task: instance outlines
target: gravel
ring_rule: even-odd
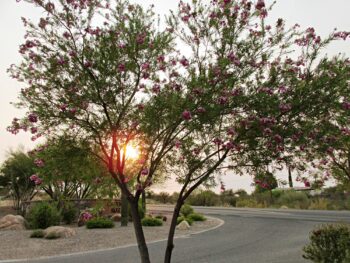
[[[43,257],[95,250],[105,249],[128,245],[135,244],[136,240],[132,223],[125,227],[120,227],[118,222],[115,227],[111,229],[88,229],[81,227],[72,226],[77,232],[76,236],[65,239],[60,239],[52,240],[29,238],[32,230],[10,231],[0,231],[0,260],[11,259],[26,259]],[[171,218],[168,217],[168,221],[162,227],[144,227],[144,230],[147,242],[164,239],[167,238],[170,223],[169,222]],[[177,236],[191,234],[205,230],[217,226],[222,222],[218,219],[209,217],[205,222],[196,222],[191,226],[190,230],[175,231]]]

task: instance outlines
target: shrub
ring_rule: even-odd
[[[60,234],[59,234],[55,232],[52,232],[45,236],[46,239],[51,239],[49,240],[56,239],[57,239],[61,237]]]
[[[308,197],[305,193],[301,192],[291,191],[286,191],[279,197],[278,202],[278,204],[287,206],[291,208],[303,209],[307,209],[309,206],[310,201],[309,201]]]
[[[312,200],[311,203],[308,209],[317,210],[327,210],[332,208],[331,204],[330,203],[327,199],[323,198],[318,198],[320,199]]]
[[[329,224],[327,225],[323,225],[317,228],[310,233],[310,241],[312,242],[303,248],[304,253],[303,257],[310,260],[314,262],[324,262],[341,263],[345,263],[350,262],[350,226],[343,224]]]
[[[58,210],[55,205],[44,202],[37,204],[31,208],[27,216],[27,219],[29,223],[30,228],[35,229],[44,229],[51,226],[58,225],[60,224],[60,215]]]
[[[158,218],[147,217],[143,218],[141,222],[142,224],[142,226],[161,226],[163,225],[163,221],[160,219]]]
[[[187,221],[189,225],[192,225],[193,223],[193,219],[182,216],[179,216],[177,219],[177,225],[181,223],[181,222],[185,220],[186,221]]]
[[[44,231],[40,229],[36,230],[35,230],[31,233],[30,238],[43,238],[45,235]]]
[[[181,214],[185,217],[186,217],[194,212],[193,208],[189,205],[187,204],[185,204],[181,207],[180,211],[180,215]]]
[[[249,199],[243,198],[245,199],[241,199],[237,200],[236,205],[236,207],[248,207],[253,208],[258,207],[258,204],[256,200],[254,199]]]
[[[74,204],[70,202],[66,202],[62,208],[61,210],[61,214],[63,222],[67,224],[71,224],[76,219],[78,211],[74,205]]]
[[[158,216],[154,217],[160,219],[165,222],[167,221],[167,217],[162,215],[157,215]]]
[[[86,222],[86,226],[88,229],[101,228],[113,228],[114,226],[114,222],[110,219],[99,217],[98,218],[94,218]]]
[[[193,213],[191,214],[186,218],[191,220],[194,221],[204,221],[207,219],[201,214]]]
[[[208,190],[204,191],[202,191],[197,193],[193,193],[188,199],[188,203],[191,205],[204,206],[216,206],[220,204],[220,197],[215,192]]]

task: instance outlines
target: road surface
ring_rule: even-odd
[[[308,233],[317,225],[328,222],[350,222],[350,212],[344,211],[313,211],[291,210],[257,209],[213,208],[194,207],[199,212],[217,217],[225,221],[224,225],[216,229],[202,233],[175,239],[175,249],[173,255],[173,263],[254,263],[301,263],[306,261],[302,259],[302,248],[308,241]],[[127,247],[97,252],[92,252],[21,262],[42,263],[139,263],[138,251],[136,245]],[[149,247],[152,263],[162,263],[166,241],[151,243]],[[167,211],[172,209],[166,206],[154,206],[153,209]]]

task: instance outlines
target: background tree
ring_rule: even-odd
[[[80,142],[75,138],[70,138],[66,136],[49,139],[45,144],[36,148],[32,153],[35,158],[36,162],[41,162],[39,166],[36,170],[37,174],[43,181],[41,187],[53,200],[60,201],[66,199],[82,199],[96,196],[103,191],[106,196],[110,196],[112,192],[107,194],[108,188],[103,190],[101,189],[110,184],[109,178],[107,169],[96,156],[92,155],[90,151],[90,147],[86,143]]]
[[[33,199],[37,192],[35,186],[41,184],[41,180],[33,180],[35,175],[35,168],[34,159],[26,153],[20,150],[9,153],[9,156],[2,165],[0,171],[1,184],[6,190],[8,196],[12,199],[14,203],[14,207],[19,214],[24,215],[26,211],[26,202],[27,202]]]

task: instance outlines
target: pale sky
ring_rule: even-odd
[[[20,145],[24,145],[26,149],[31,149],[34,145],[30,140],[30,135],[23,132],[15,136],[7,132],[6,128],[11,122],[14,117],[22,115],[9,103],[15,101],[21,88],[21,84],[10,78],[6,72],[9,65],[20,61],[20,57],[18,53],[18,47],[23,41],[24,29],[20,18],[25,17],[37,22],[41,14],[39,10],[24,2],[18,3],[14,0],[0,0],[0,83],[1,94],[0,99],[0,165],[6,157],[6,153],[10,148],[15,149]],[[322,36],[326,36],[335,28],[341,30],[350,31],[350,0],[278,0],[276,5],[269,18],[273,21],[280,17],[285,19],[288,25],[293,25],[298,22],[302,27],[313,26],[318,34]],[[147,6],[154,3],[156,12],[162,15],[166,14],[169,9],[175,9],[180,0],[131,0],[131,2],[138,3]],[[248,176],[241,177],[229,174],[223,178],[227,188],[251,190],[251,178]],[[326,50],[327,54],[334,55],[340,52],[350,56],[350,46],[349,41],[335,43]],[[171,192],[178,188],[173,182],[168,182],[163,188]],[[280,178],[286,179],[287,175],[280,174]],[[272,3],[272,0],[268,0],[267,3]]]

